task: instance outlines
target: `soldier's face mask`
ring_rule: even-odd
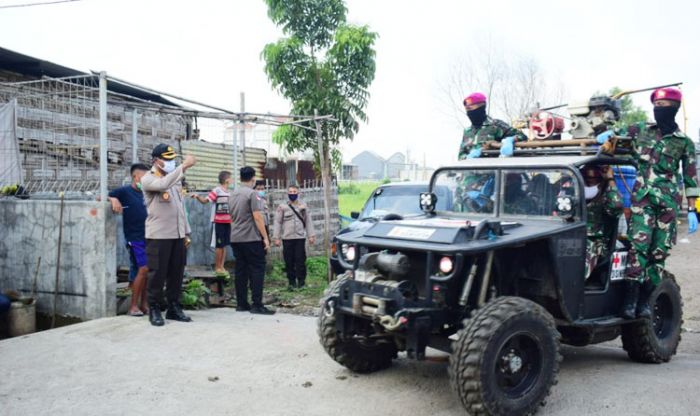
[[[675,122],[675,117],[678,111],[678,106],[674,105],[670,106],[665,105],[661,106],[656,104],[653,109],[654,117],[656,121],[658,127],[662,134],[669,134],[674,132],[678,129],[678,125]]]
[[[467,110],[466,113],[472,124],[473,125],[478,127],[482,126],[487,117],[486,112],[486,107],[487,106],[483,105],[473,110]]]
[[[586,200],[590,200],[594,198],[598,195],[599,191],[599,185],[595,185],[593,186],[585,186],[585,198]]]

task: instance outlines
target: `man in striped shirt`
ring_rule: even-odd
[[[227,171],[221,171],[218,176],[219,185],[210,191],[206,198],[194,195],[201,203],[212,203],[211,220],[213,227],[213,233],[215,249],[215,268],[214,273],[218,276],[229,278],[229,273],[224,269],[224,264],[226,256],[225,250],[231,243],[230,239],[231,225],[231,216],[229,212],[229,190],[233,185],[233,180],[231,172]]]

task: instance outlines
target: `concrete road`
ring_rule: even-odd
[[[355,375],[331,360],[317,342],[314,318],[282,314],[269,317],[255,316],[226,309],[192,312],[195,322],[188,324],[168,322],[164,328],[151,328],[146,318],[118,317],[97,320],[19,338],[0,341],[0,415],[257,415],[261,416],[280,415],[464,415],[464,411],[449,386],[445,362],[414,362],[401,357],[391,369],[372,375]],[[559,383],[539,415],[697,415],[700,411],[700,355],[680,354],[667,365],[644,365],[631,362],[617,346],[566,348]],[[698,343],[700,336],[688,333],[683,342]]]

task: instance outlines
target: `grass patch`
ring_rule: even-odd
[[[286,275],[284,261],[273,260],[271,270],[266,274],[264,291],[267,296],[272,297],[276,300],[276,306],[288,307],[292,308],[301,306],[306,307],[317,307],[321,296],[327,285],[327,261],[323,256],[308,257],[306,262],[307,270],[306,287],[292,291],[288,290],[288,281]]]
[[[357,183],[351,182],[346,184],[340,185],[338,190],[339,196],[339,214],[349,217],[352,211],[360,212],[373,191],[381,184],[378,182],[359,182]]]

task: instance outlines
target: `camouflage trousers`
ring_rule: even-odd
[[[601,258],[604,256],[607,250],[607,246],[606,242],[604,238],[587,238],[587,244],[585,266],[585,279],[587,280],[590,276],[591,273],[599,263]]]
[[[654,285],[658,285],[661,280],[665,265],[665,261],[673,244],[675,243],[677,224],[678,207],[670,196],[658,196],[653,192],[649,192],[640,199],[634,198],[631,209],[632,214],[628,234],[631,239],[631,248],[628,255],[628,262],[626,270],[626,279],[636,280],[643,284],[649,278]]]

